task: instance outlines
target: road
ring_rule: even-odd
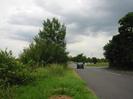
[[[91,67],[87,67],[84,69],[75,69],[79,75],[80,75],[83,80],[85,80],[89,88],[91,88],[100,99],[133,99],[133,76],[131,75],[124,74],[118,73],[111,71],[108,70],[103,68]],[[73,65],[73,67],[74,69],[76,65]]]

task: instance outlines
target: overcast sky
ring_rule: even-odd
[[[62,22],[66,24],[67,28],[67,33],[66,37],[67,45],[67,49],[70,53],[70,55],[76,55],[80,53],[83,53],[88,56],[92,57],[94,56],[99,57],[103,57],[103,47],[110,39],[111,41],[112,36],[117,34],[118,22],[119,19],[129,12],[133,11],[133,0],[0,0],[0,49],[3,49],[8,48],[9,50],[13,50],[14,55],[18,55],[23,49],[24,48],[28,46],[32,40],[33,37],[37,34],[39,30],[42,26],[42,22],[47,18],[51,18],[55,17],[57,18]]]

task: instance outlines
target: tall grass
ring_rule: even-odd
[[[73,99],[97,99],[95,95],[90,91],[87,89],[84,81],[82,81],[72,69],[65,67],[62,65],[52,64],[54,65],[50,65],[44,68],[38,68],[32,72],[32,76],[37,80],[31,83],[31,84],[20,86],[14,86],[9,88],[10,90],[5,92],[6,94],[1,96],[0,98],[3,99],[50,99],[48,98],[54,95],[65,95],[73,97]]]

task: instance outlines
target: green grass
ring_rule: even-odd
[[[97,67],[108,67],[109,64],[107,63],[95,63],[97,64],[90,63],[92,64],[87,64],[87,66],[94,67],[92,66]]]
[[[61,66],[56,65],[52,65],[54,66],[43,68],[39,68],[35,70],[32,73],[32,74],[35,78],[37,80],[27,85],[19,86],[17,86],[9,87],[8,90],[4,91],[0,90],[0,95],[1,95],[0,99],[47,99],[51,96],[56,95],[67,95],[73,97],[73,99],[97,99],[97,98],[94,93],[87,88],[85,82],[82,80],[80,78],[75,72],[75,71],[69,68]],[[2,94],[3,92],[3,96]]]

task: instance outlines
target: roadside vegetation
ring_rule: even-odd
[[[72,99],[97,99],[97,97],[89,90],[87,88],[84,81],[79,78],[75,71],[63,65],[52,64],[54,65],[49,65],[44,68],[38,68],[31,72],[32,76],[36,80],[31,83],[26,85],[16,86],[9,87],[8,91],[4,92],[6,90],[1,90],[0,93],[1,97],[0,98],[3,99],[48,99],[52,96],[55,96],[64,95],[72,97]]]
[[[119,34],[113,37],[113,38],[104,48],[105,52],[104,54],[106,58],[107,59],[101,58],[101,59],[94,57],[91,58],[86,56],[82,54],[80,54],[74,57],[68,57],[68,53],[66,50],[66,43],[65,39],[66,33],[66,27],[65,25],[60,23],[56,18],[44,20],[42,29],[39,31],[38,35],[35,36],[32,43],[30,44],[28,48],[25,48],[18,58],[15,58],[10,50],[0,50],[0,99],[52,99],[49,97],[54,96],[64,95],[69,96],[73,99],[97,99],[97,98],[91,91],[86,88],[85,82],[81,80],[73,70],[67,67],[67,62],[70,61],[78,62],[91,63],[88,65],[99,66],[103,65],[105,66],[109,61],[109,67],[113,68],[133,70],[133,12],[132,12],[130,13],[129,13],[119,21],[120,26],[119,29]]]
[[[29,70],[27,69],[30,69],[15,59],[15,56],[14,58],[11,51],[6,51],[8,50],[2,51],[1,49],[0,54],[0,88],[4,87],[18,84],[18,85],[20,84],[24,84],[32,80],[32,78],[30,76]]]
[[[69,56],[69,61],[78,62],[88,63],[92,64],[103,63],[107,63],[108,61],[104,58],[88,57],[86,56],[82,53],[81,54],[77,54],[79,55],[72,57],[73,56]]]
[[[53,99],[57,96],[63,96],[70,97],[70,99],[97,99],[97,97],[86,87],[85,82],[78,77],[74,70],[71,69],[67,67],[68,56],[68,52],[66,50],[66,43],[65,41],[66,29],[65,25],[60,23],[57,18],[53,18],[53,19],[49,20],[51,19],[44,20],[42,30],[35,36],[33,41],[29,46],[28,48],[25,48],[18,58],[15,58],[12,53],[12,51],[6,49],[5,51],[1,50],[0,51],[0,99]]]
[[[109,63],[109,67],[111,68],[118,69],[129,70],[133,70],[133,12],[130,12],[119,20],[119,25],[120,27],[118,28],[119,34],[118,34],[114,36],[113,36],[112,40],[108,41],[110,42],[104,46],[104,52],[105,50],[104,54]]]
[[[35,36],[33,41],[29,46],[29,47],[24,49],[23,52],[24,53],[21,53],[19,58],[22,63],[27,64],[33,67],[36,66],[38,67],[42,65],[43,66],[47,65],[48,64],[56,63],[63,64],[67,63],[67,56],[68,52],[66,52],[66,43],[65,39],[66,33],[66,26],[58,21],[58,19],[54,18],[53,19],[49,20],[51,19],[44,20],[42,30],[39,31],[38,35]]]

